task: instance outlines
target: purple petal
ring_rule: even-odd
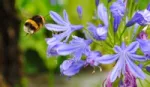
[[[100,52],[98,51],[91,51],[89,54],[88,56],[87,54],[86,63],[91,65],[92,66],[98,66],[98,65],[97,61],[94,60],[98,57],[101,57],[102,56]]]
[[[71,29],[74,30],[79,30],[83,28],[83,26],[81,25],[71,25]]]
[[[65,9],[63,12],[64,20],[68,23],[70,24],[68,17],[68,15]]]
[[[82,51],[79,50],[74,53],[73,54],[73,59],[77,61],[80,60],[81,60],[82,55]]]
[[[72,65],[73,61],[69,60],[65,60],[61,65],[60,67],[64,69],[62,70],[66,70]]]
[[[132,60],[141,61],[146,61],[146,58],[143,56],[138,55],[134,54],[132,54],[128,53],[128,55],[127,53],[128,57],[132,59]]]
[[[72,53],[76,51],[78,47],[70,45],[62,45],[62,46],[58,48],[57,52],[61,55],[67,55]]]
[[[115,46],[114,49],[115,53],[119,53],[123,50],[118,46]]]
[[[52,38],[48,38],[47,40],[47,44],[49,45],[58,44],[56,43],[60,42],[57,38],[53,37]]]
[[[139,41],[140,47],[140,48],[143,52],[143,53],[147,52],[145,53],[149,52],[150,52],[150,40],[147,40],[137,39],[138,43]],[[149,53],[149,54],[150,54],[150,53]]]
[[[97,27],[97,32],[98,36],[106,36],[107,34],[107,29],[104,27],[99,27],[98,29]]]
[[[95,2],[96,8],[99,4],[99,0],[95,0]]]
[[[124,63],[120,58],[117,62],[117,63],[113,69],[110,76],[110,81],[113,82],[116,80],[117,76],[119,76],[120,75],[122,66]]]
[[[116,15],[118,16],[114,16],[114,21],[113,25],[114,29],[114,32],[117,32],[117,30],[121,21],[121,18],[123,17]]]
[[[131,53],[135,53],[139,47],[139,43],[136,41],[134,42],[132,42],[126,49],[126,51],[129,51]]]
[[[128,58],[126,60],[127,66],[128,64],[129,69],[132,73],[133,75],[139,78],[143,79],[147,78],[146,77],[142,70],[137,66]]]
[[[64,75],[68,76],[72,76],[76,74],[77,74],[84,64],[84,61],[79,60],[81,61],[67,60],[66,59],[67,62],[64,61],[62,65],[60,67],[61,73]],[[71,63],[70,64],[70,62],[71,62]]]
[[[103,22],[106,27],[108,27],[108,19],[107,10],[103,4],[99,4],[98,7],[98,11],[97,9],[98,16]]]
[[[126,47],[126,44],[123,42],[122,41],[121,48],[123,51]]]
[[[48,45],[47,54],[50,58],[50,56],[55,56],[59,55],[57,52],[57,48],[63,44],[64,43],[58,43],[54,45]]]
[[[114,17],[115,16],[124,16],[125,10],[126,10],[125,5],[123,1],[124,0],[119,0],[115,2],[111,5],[110,9]]]
[[[147,8],[148,11],[150,11],[150,3]]]
[[[58,25],[54,24],[45,24],[45,26],[48,30],[53,31],[63,31],[67,30],[68,27]]]
[[[82,19],[82,7],[80,6],[77,7],[77,11],[80,19],[81,17]]]
[[[62,18],[60,15],[53,11],[50,11],[50,15],[53,20],[57,23],[61,25],[65,25],[66,23]]]
[[[146,66],[146,69],[149,73],[150,71],[150,66]]]
[[[141,25],[145,25],[145,22],[143,16],[138,12],[137,11],[131,20],[127,22],[126,27],[129,27],[136,23],[136,22]]]
[[[118,59],[119,55],[120,54],[117,54],[113,55],[105,55],[101,57],[98,57],[94,60],[102,64],[109,64],[114,62]]]
[[[92,33],[93,37],[97,40],[105,40],[107,37],[107,31],[108,31],[106,26],[99,26],[97,27],[90,23],[89,22],[88,30]]]

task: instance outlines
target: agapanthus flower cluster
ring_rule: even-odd
[[[104,82],[106,87],[112,87],[114,82],[118,79],[119,80],[118,87],[137,87],[137,83],[136,79],[145,80],[146,78],[146,73],[150,73],[150,61],[149,63],[150,55],[150,41],[148,38],[148,30],[150,22],[150,3],[146,9],[141,11],[136,11],[139,9],[134,8],[132,13],[133,17],[128,17],[129,12],[132,7],[139,4],[128,5],[132,0],[117,0],[113,2],[109,0],[108,1],[107,5],[102,2],[98,0],[95,0],[95,7],[96,13],[90,18],[97,17],[93,20],[99,21],[98,24],[87,20],[87,26],[83,26],[83,24],[72,24],[69,20],[68,14],[65,9],[63,12],[63,18],[57,13],[53,11],[50,11],[50,16],[56,24],[45,24],[46,29],[52,31],[53,35],[51,38],[47,38],[46,41],[48,45],[47,54],[49,57],[54,56],[69,56],[69,58],[63,62],[60,66],[60,70],[61,74],[70,77],[77,74],[82,68],[87,66],[96,67],[100,67],[101,64],[115,64]],[[77,8],[78,17],[82,20],[83,12],[82,6],[80,4]],[[83,37],[73,34],[73,32],[80,31]],[[98,50],[94,50],[91,44],[94,44],[95,47],[100,49]],[[142,65],[142,67],[138,65]]]

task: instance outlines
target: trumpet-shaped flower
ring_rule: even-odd
[[[45,24],[45,26],[48,30],[58,32],[62,32],[62,33],[54,35],[53,36],[53,37],[48,40],[48,43],[56,43],[60,41],[64,40],[64,42],[66,42],[73,31],[82,29],[84,27],[81,25],[72,25],[69,20],[68,17],[68,15],[65,10],[63,12],[64,20],[62,19],[60,15],[55,12],[51,11],[50,14],[51,18],[58,24]]]
[[[108,28],[107,30],[108,26],[108,18],[107,11],[104,5],[103,4],[99,4],[97,8],[98,8],[97,11],[98,17],[103,21],[104,25],[101,25],[101,24],[97,27],[94,25],[90,23],[88,25],[88,29],[92,34],[93,37],[97,40],[105,40],[107,36],[107,34]]]
[[[120,46],[116,46],[115,45],[114,50],[116,54],[112,55],[105,55],[101,57],[97,58],[96,59],[97,62],[104,64],[109,64],[114,62],[117,61],[117,62],[114,68],[111,73],[110,78],[111,82],[114,82],[119,75],[120,77],[121,72],[123,74],[125,74],[125,66],[127,65],[131,73],[136,77],[143,79],[145,79],[145,75],[141,69],[133,63],[135,62],[133,61],[144,61],[146,60],[145,57],[141,56],[136,54],[136,51],[139,47],[139,43],[137,42],[133,42],[127,47],[126,47],[125,43],[121,43],[123,44],[119,47]]]
[[[92,34],[93,37],[97,40],[105,40],[107,37],[107,28],[104,26],[100,25],[97,27],[94,25],[90,23],[89,24],[88,29]]]
[[[140,32],[137,39],[135,39],[139,42],[140,48],[146,57],[149,59],[150,55],[150,40],[148,40],[148,38],[147,34],[143,31],[141,32]]]
[[[140,45],[140,49],[141,49],[145,56],[149,58],[150,56],[150,40],[137,39],[137,41],[138,41]]]
[[[106,7],[101,3],[102,4],[99,4],[97,8],[99,8],[97,10],[97,14],[99,18],[103,21],[105,27],[108,28],[108,16]]]
[[[77,61],[73,60],[65,60],[60,66],[60,71],[62,75],[65,75],[70,77],[78,73],[82,67],[85,63],[85,62],[81,60]]]
[[[67,55],[72,54],[74,59],[76,60],[80,60],[83,54],[88,55],[90,51],[89,44],[91,44],[92,41],[90,40],[85,40],[81,38],[74,36],[73,35],[73,39],[72,42],[71,40],[69,44],[65,44],[60,46],[57,50],[58,54],[63,55]]]
[[[99,0],[95,0],[95,2],[96,8],[99,4]]]
[[[88,64],[92,66],[98,66],[97,60],[96,62],[95,60],[96,58],[101,56],[101,53],[97,51],[92,51],[88,54],[90,55],[87,55],[86,62],[86,64]]]
[[[51,57],[49,56],[55,56],[59,55],[57,51],[57,47],[58,48],[66,43],[60,42],[57,43],[53,44],[49,43],[51,44],[48,43],[47,54],[47,56]]]
[[[143,11],[137,11],[132,18],[126,25],[128,27],[132,26],[133,24],[138,23],[140,25],[144,26],[150,24],[150,3],[147,8],[148,9],[146,9]]]
[[[114,2],[110,8],[110,9],[112,13],[114,18],[114,23],[113,21],[114,26],[113,24],[114,30],[114,32],[116,32],[121,21],[121,20],[125,13],[125,8],[126,10],[125,6],[125,2],[124,4],[123,0],[116,0],[118,1]]]
[[[146,66],[146,69],[149,73],[150,71],[150,66]]]
[[[82,12],[83,14],[82,8],[83,7],[79,6],[78,5],[77,10],[80,20],[82,17]]]

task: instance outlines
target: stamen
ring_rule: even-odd
[[[102,69],[100,66],[99,66],[98,66],[101,73]]]
[[[148,25],[144,27],[143,29],[144,33],[147,29],[148,27]]]
[[[92,68],[94,69],[92,73],[93,75],[95,72],[95,67]]]

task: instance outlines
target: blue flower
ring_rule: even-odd
[[[73,31],[74,33],[75,30],[79,30],[83,28],[83,26],[81,25],[72,25],[69,20],[68,17],[68,15],[65,10],[63,12],[64,20],[62,19],[60,15],[59,15],[55,12],[51,11],[50,14],[51,18],[58,24],[45,24],[45,26],[48,30],[58,32],[62,32],[62,33],[54,35],[53,36],[53,37],[49,39],[48,43],[56,43],[60,41],[64,40],[64,42],[66,42]]]
[[[125,7],[125,2],[124,4],[123,0],[117,0],[117,2],[114,2],[110,8],[110,9],[112,13],[114,18],[114,23],[113,21],[114,26],[113,24],[114,30],[114,32],[116,32],[121,21],[121,20],[125,13],[126,8]]]
[[[77,10],[80,20],[82,17],[82,7],[80,6],[79,7],[78,5]]]
[[[98,51],[92,51],[88,54],[90,55],[87,55],[86,62],[86,64],[88,64],[92,66],[98,66],[99,62],[98,64],[97,61],[95,61],[96,58],[102,56],[100,52]]]
[[[99,4],[99,0],[95,0],[95,2],[96,8]]]
[[[58,48],[57,49],[57,53],[61,55],[67,55],[72,54],[73,55],[73,59],[78,60],[80,60],[83,54],[88,55],[90,51],[90,49],[89,45],[90,45],[92,41],[90,40],[85,40],[81,38],[74,36],[73,35],[73,40],[69,42],[71,43],[62,45]]]
[[[65,75],[70,77],[78,73],[82,67],[83,65],[84,67],[85,62],[81,60],[77,61],[73,60],[65,60],[60,66],[60,71],[62,75]]]
[[[150,40],[138,39],[137,37],[137,40],[139,43],[141,51],[143,52],[145,56],[149,59],[150,55]]]
[[[150,24],[150,3],[147,8],[148,9],[146,9],[143,11],[137,11],[132,18],[126,25],[128,27],[132,26],[133,24],[137,23],[142,26],[144,26]]]
[[[105,27],[108,28],[108,16],[106,7],[105,7],[102,3],[98,5],[97,14],[99,18],[103,21]]]
[[[47,51],[47,55],[48,57],[53,56],[58,56],[59,55],[57,51],[58,48],[65,44],[66,43],[60,42],[58,42],[53,44],[51,43],[47,43],[48,45]]]
[[[146,60],[145,57],[141,56],[136,54],[136,50],[140,47],[139,46],[138,42],[132,42],[127,48],[125,44],[126,43],[122,43],[122,45],[120,46],[116,46],[115,45],[114,50],[116,54],[112,55],[105,55],[101,57],[97,58],[96,59],[97,62],[104,64],[109,64],[115,62],[117,59],[117,62],[114,68],[111,73],[110,78],[111,82],[114,82],[119,75],[120,77],[121,72],[123,75],[125,72],[125,66],[127,65],[131,73],[136,77],[143,79],[145,79],[145,75],[141,69],[133,63],[135,62],[133,61],[144,61]]]
[[[150,66],[146,66],[146,69],[149,73],[150,71]]]
[[[106,27],[101,25],[100,25],[97,27],[94,25],[90,23],[89,22],[88,30],[91,32],[93,37],[97,40],[105,40],[107,37],[107,31],[108,31]]]

